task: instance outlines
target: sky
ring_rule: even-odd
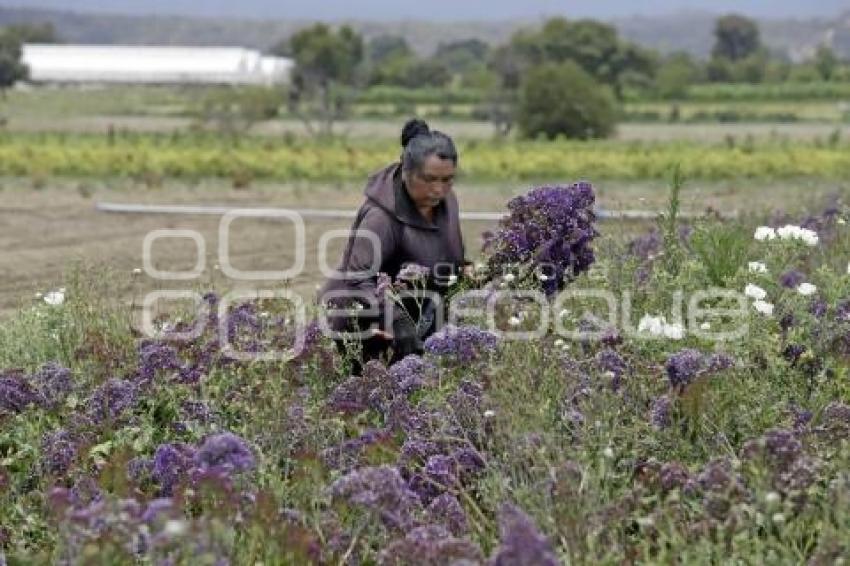
[[[0,0],[0,6],[11,7],[55,8],[86,12],[95,11],[130,14],[178,14],[191,16],[247,18],[257,19],[386,20],[413,19],[434,21],[535,19],[542,16],[590,17],[604,19],[633,16],[656,16],[688,11],[707,11],[713,13],[735,12],[761,18],[794,18],[831,17],[850,11],[850,0],[675,0],[648,2],[629,0],[523,0],[519,1],[495,0],[276,0]]]

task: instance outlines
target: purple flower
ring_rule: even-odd
[[[450,456],[455,463],[455,467],[458,478],[462,484],[466,485],[471,478],[479,474],[485,469],[486,465],[485,461],[481,454],[473,448],[469,447],[456,449]]]
[[[430,275],[430,269],[421,265],[413,263],[406,263],[401,269],[396,276],[397,280],[406,282],[415,283],[426,280]]]
[[[662,395],[654,400],[651,406],[649,420],[651,425],[655,428],[661,430],[671,425],[671,409],[672,403],[670,397],[666,395]]]
[[[193,453],[191,448],[182,444],[163,444],[158,447],[154,455],[151,475],[161,487],[161,495],[170,496],[174,494],[174,488],[185,480],[192,466]]]
[[[409,395],[421,388],[425,385],[433,382],[436,377],[437,370],[434,365],[415,354],[411,354],[391,366],[389,370],[389,375],[397,385],[398,390],[405,395]]]
[[[443,329],[429,337],[424,344],[425,351],[431,354],[452,359],[459,364],[466,364],[478,360],[495,351],[498,341],[496,335],[491,332],[472,326],[459,326],[447,325]]]
[[[455,496],[448,493],[444,493],[433,500],[427,509],[427,513],[432,521],[443,525],[455,536],[461,536],[467,533],[468,529],[468,523],[466,515],[462,507]]]
[[[705,359],[700,351],[693,349],[684,349],[669,357],[666,363],[665,367],[671,386],[676,387],[685,387],[705,369]]]
[[[389,431],[380,429],[372,429],[365,432],[356,438],[347,440],[336,446],[330,447],[322,451],[320,456],[325,465],[332,469],[348,471],[361,464],[361,459],[364,453],[371,447],[390,440],[392,435]]]
[[[793,461],[788,468],[778,474],[775,480],[776,487],[784,492],[802,491],[814,484],[818,477],[818,465],[816,461],[806,456],[801,456]]]
[[[678,488],[682,488],[688,483],[690,476],[688,470],[684,466],[677,462],[665,462],[660,469],[660,480],[661,486],[664,491],[669,491]]]
[[[208,404],[203,401],[185,400],[181,403],[180,410],[181,416],[186,419],[194,421],[203,424],[208,424],[213,421],[214,417],[213,413]]]
[[[141,519],[144,523],[151,524],[163,522],[163,518],[176,518],[179,514],[174,502],[171,498],[158,498],[150,501],[142,514]]]
[[[461,565],[474,565],[483,563],[483,558],[480,548],[469,540],[456,538],[443,525],[427,525],[414,528],[406,534],[404,538],[393,541],[379,554],[378,565],[385,566],[415,565],[420,566],[441,566],[450,564]]]
[[[64,476],[70,469],[72,464],[77,456],[78,444],[75,438],[67,431],[63,429],[60,429],[45,435],[42,444],[42,458],[41,463],[42,469],[45,474],[56,476]]]
[[[501,506],[499,515],[500,535],[500,546],[490,560],[488,566],[559,566],[560,562],[557,557],[552,546],[546,537],[541,534],[531,518],[516,506],[506,503]]]
[[[813,299],[809,306],[809,312],[813,315],[818,318],[823,318],[827,314],[828,310],[828,306],[827,302],[822,299]]]
[[[724,458],[717,458],[707,463],[697,477],[697,483],[703,489],[710,492],[715,492],[727,494],[740,493],[744,491],[743,485],[740,478],[733,471],[732,466],[729,460]]]
[[[796,365],[802,355],[807,351],[807,347],[803,345],[797,344],[788,344],[784,349],[782,353],[783,357],[789,362],[792,367]]]
[[[839,302],[836,308],[836,319],[841,322],[850,322],[850,299],[846,299],[840,302]]]
[[[153,477],[153,470],[154,464],[152,460],[144,457],[135,457],[128,461],[127,466],[127,478],[137,485],[141,485]]]
[[[802,454],[802,445],[793,432],[788,430],[780,429],[773,429],[764,434],[764,443],[766,456],[768,457],[773,465],[786,468]]]
[[[546,276],[538,282],[546,293],[551,295],[561,289],[566,281],[589,269],[595,258],[590,245],[598,233],[594,226],[596,218],[593,209],[595,197],[590,183],[580,182],[569,186],[543,186],[532,189],[524,195],[513,198],[508,204],[509,215],[501,221],[497,232],[485,242],[485,251],[489,253],[488,266],[490,273],[502,273],[519,264],[525,264]]]
[[[333,498],[345,500],[352,504],[364,507],[378,516],[387,527],[407,531],[414,523],[414,512],[420,508],[417,496],[408,489],[398,470],[393,466],[383,465],[384,466],[361,468],[353,471],[333,483],[330,489]]]
[[[96,423],[100,424],[106,421],[114,421],[126,410],[135,404],[137,391],[134,385],[128,381],[112,378],[98,387],[87,401],[86,408],[88,416]]]
[[[232,472],[243,472],[253,469],[256,463],[252,452],[243,439],[229,432],[208,436],[194,455],[194,463],[200,470],[215,469],[220,469]]]
[[[141,381],[146,382],[152,381],[159,372],[166,372],[180,370],[183,364],[179,358],[176,348],[164,342],[152,340],[145,340],[140,343],[138,356],[139,360],[138,376]]]
[[[441,455],[434,455],[429,458],[426,463],[424,469],[426,475],[431,481],[445,487],[453,486],[456,482],[456,478],[455,463],[453,459],[447,456]]]
[[[806,275],[797,270],[792,269],[781,274],[779,281],[782,286],[787,288],[794,289],[806,280]]]
[[[628,245],[628,253],[643,261],[653,259],[661,249],[663,241],[658,229],[654,228],[649,231],[631,240]]]
[[[370,408],[381,410],[385,409],[387,404],[398,392],[398,384],[391,378],[389,373],[382,363],[376,360],[370,360],[365,366],[361,375],[352,376],[338,386],[329,396],[326,405],[332,411],[347,413],[358,413]]]
[[[71,391],[73,387],[71,371],[55,362],[47,362],[32,376],[31,380],[38,390],[41,403],[48,408],[56,408],[67,396]]]
[[[850,405],[834,401],[825,407],[821,416],[821,425],[818,430],[823,431],[836,438],[850,438]]]
[[[706,363],[708,372],[716,372],[721,371],[735,367],[736,363],[733,357],[725,353],[716,353],[708,356]]]
[[[0,411],[5,411],[13,413],[19,413],[24,411],[31,405],[38,403],[39,399],[38,395],[24,378],[22,373],[13,371],[0,375]]]
[[[599,368],[604,372],[610,372],[611,376],[611,386],[615,391],[619,389],[620,381],[627,369],[627,364],[621,355],[612,349],[607,348],[600,351],[596,356],[595,361]]]

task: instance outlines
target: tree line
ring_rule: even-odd
[[[551,18],[537,28],[518,31],[505,44],[493,46],[475,38],[440,44],[431,56],[418,56],[403,36],[381,35],[367,39],[348,26],[332,26],[320,23],[302,29],[272,46],[269,54],[294,58],[295,69],[285,93],[285,105],[289,113],[302,119],[312,133],[330,135],[336,122],[348,116],[359,94],[370,88],[465,90],[476,93],[476,115],[488,119],[502,136],[517,130],[524,137],[565,137],[582,139],[607,136],[615,126],[618,104],[634,92],[646,98],[685,99],[691,85],[702,83],[743,83],[850,80],[850,66],[823,44],[809,61],[795,64],[772,53],[762,44],[757,23],[738,14],[717,18],[714,31],[714,44],[709,61],[700,61],[682,52],[664,56],[621,38],[614,26],[588,19]],[[21,43],[59,41],[51,26],[11,26],[0,31],[0,89],[26,78],[26,69],[19,60]],[[276,113],[279,97],[254,93],[242,103],[260,118]],[[227,98],[204,101],[212,110],[233,106]]]

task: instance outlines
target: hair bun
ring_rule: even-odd
[[[407,121],[403,127],[401,134],[401,143],[402,147],[406,147],[410,141],[410,140],[419,135],[430,133],[430,129],[427,123],[423,120],[414,118]]]

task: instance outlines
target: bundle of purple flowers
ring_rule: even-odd
[[[561,289],[566,281],[589,269],[595,258],[590,244],[598,234],[594,226],[596,218],[593,209],[595,198],[592,186],[586,181],[567,186],[545,186],[534,188],[524,195],[516,197],[508,203],[509,215],[503,220],[498,230],[485,242],[484,249],[489,255],[488,264],[491,273],[502,273],[521,265],[529,267],[532,273],[536,273],[543,290],[550,295]]]

